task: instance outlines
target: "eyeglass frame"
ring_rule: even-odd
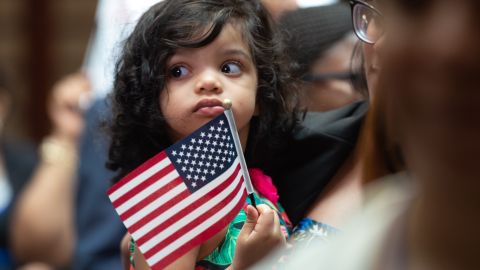
[[[355,6],[360,5],[362,5],[368,8],[381,17],[383,17],[383,14],[376,8],[372,5],[363,1],[359,0],[349,0],[349,1],[351,8],[352,24],[355,35],[363,42],[367,43],[372,45],[376,43],[376,41],[373,42],[366,39],[359,34],[357,30],[355,25],[354,10]]]

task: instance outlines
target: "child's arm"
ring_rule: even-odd
[[[228,269],[231,270],[239,270],[248,268],[264,257],[278,246],[287,243],[281,229],[279,219],[275,211],[266,205],[258,205],[256,209],[249,205],[247,208],[247,219],[238,237],[235,252],[233,263]]]

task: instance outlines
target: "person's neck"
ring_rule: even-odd
[[[448,265],[458,269],[479,269],[480,262],[478,256],[478,249],[480,241],[480,235],[478,231],[480,227],[480,196],[477,195],[480,188],[480,183],[477,179],[478,184],[478,188],[462,186],[458,185],[455,179],[451,181],[452,187],[447,190],[425,187],[420,192],[418,200],[415,204],[412,212],[410,242],[412,245],[412,255],[415,259],[432,266],[436,269],[440,269],[439,265],[444,266]]]

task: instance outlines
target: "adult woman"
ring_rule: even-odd
[[[478,246],[480,239],[478,234],[480,202],[478,195],[480,188],[480,172],[478,168],[480,149],[480,106],[480,80],[477,75],[480,70],[479,58],[480,35],[478,11],[479,3],[474,0],[457,0],[417,1],[395,0],[381,10],[385,15],[385,45],[381,54],[382,74],[367,127],[367,136],[374,139],[368,147],[368,180],[405,168],[409,174],[393,176],[390,181],[380,183],[367,205],[365,215],[354,221],[355,225],[333,249],[322,254],[317,250],[309,254],[304,253],[292,265],[298,266],[299,261],[311,267],[312,260],[321,269],[479,269]],[[338,253],[348,260],[338,260]]]

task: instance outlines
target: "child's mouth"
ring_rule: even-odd
[[[224,110],[223,105],[221,101],[217,99],[206,99],[202,100],[196,105],[194,109],[194,113],[198,114],[203,116],[212,117],[216,116],[224,112]]]

